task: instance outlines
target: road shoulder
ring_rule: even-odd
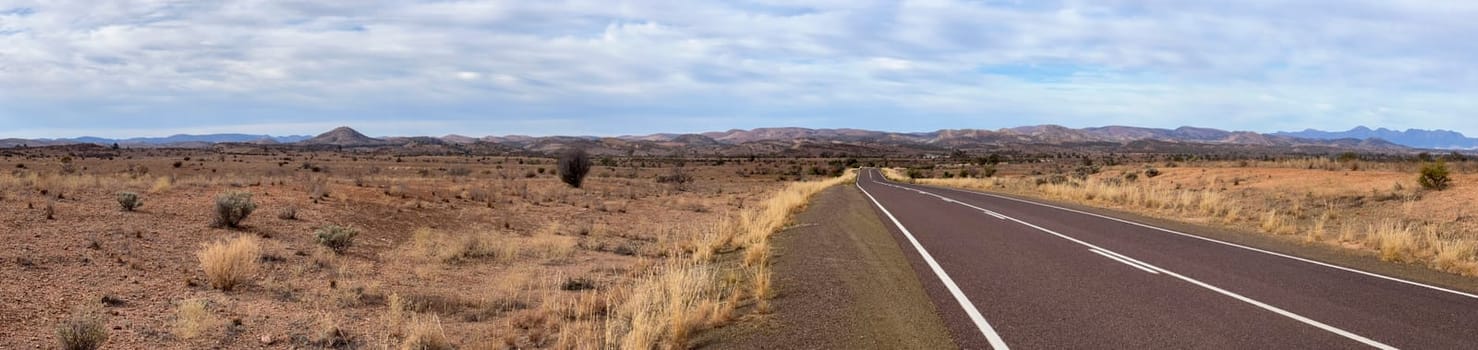
[[[775,312],[760,319],[720,329],[705,335],[714,339],[709,348],[764,349],[943,349],[956,348],[943,321],[901,248],[860,191],[852,186],[835,186],[817,195],[809,207],[797,215],[793,226],[776,234],[773,243],[776,296],[772,302]]]

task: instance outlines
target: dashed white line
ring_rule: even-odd
[[[1095,249],[1090,249],[1091,252],[1122,263],[1128,265],[1132,267],[1152,274],[1160,274],[1155,270],[1151,269],[1147,267],[1136,264],[1112,254],[1106,253],[1103,251]]]

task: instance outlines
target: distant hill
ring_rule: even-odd
[[[369,137],[364,135],[349,127],[339,127],[309,139],[298,142],[307,145],[324,145],[347,146],[366,146],[389,145],[388,141]]]
[[[1364,126],[1359,126],[1347,131],[1339,132],[1324,131],[1309,129],[1297,132],[1277,132],[1272,135],[1314,139],[1339,139],[1343,138],[1366,139],[1375,138],[1410,147],[1436,149],[1478,149],[1478,139],[1468,137],[1458,132],[1446,130],[1436,130],[1408,129],[1404,131],[1400,131],[1383,128],[1373,130]]]

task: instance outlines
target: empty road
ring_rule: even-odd
[[[1364,272],[1079,211],[983,193],[889,182],[877,169],[863,169],[856,184],[899,238],[957,343],[963,348],[1068,349],[1080,348],[1263,349],[1478,349],[1478,296]]]

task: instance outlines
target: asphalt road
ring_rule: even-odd
[[[963,348],[1070,349],[1088,348],[1255,349],[1341,349],[1345,348],[1478,349],[1478,296],[1080,211],[983,193],[888,182],[877,169],[864,169],[856,185],[875,206],[882,221],[901,238],[929,297],[934,301],[956,343]]]

